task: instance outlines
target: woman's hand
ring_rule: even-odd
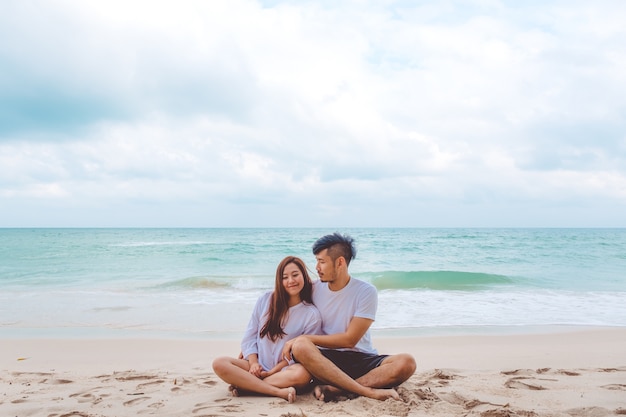
[[[261,374],[263,371],[263,370],[262,366],[258,363],[251,363],[250,366],[249,373],[259,378],[261,378]]]
[[[249,365],[249,373],[257,377],[257,378],[261,378],[261,373],[263,370],[262,366],[259,364],[258,359],[258,355],[256,354],[250,354],[247,358]]]
[[[284,368],[289,365],[287,361],[286,360],[282,360],[275,366],[272,369],[268,371],[262,371],[261,374],[261,378],[264,379],[274,374],[279,372]]]
[[[271,370],[269,371],[262,371],[260,374],[260,378],[263,379],[264,379],[275,373]]]

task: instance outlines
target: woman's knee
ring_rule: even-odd
[[[309,380],[311,376],[309,372],[300,364],[296,364],[291,366],[293,367],[291,368],[294,373],[294,374],[298,380]]]
[[[292,384],[297,387],[300,388],[308,386],[312,378],[311,374],[300,364],[295,364],[290,367],[291,374],[292,378]]]
[[[212,367],[214,371],[218,376],[223,373],[225,369],[229,366],[230,362],[230,358],[228,357],[217,357],[212,363]]]

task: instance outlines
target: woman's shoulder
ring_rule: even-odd
[[[320,313],[318,309],[314,304],[309,303],[302,301],[298,306],[304,311],[308,314],[314,316],[320,316]]]
[[[260,295],[258,299],[268,299],[272,296],[273,292],[273,290],[269,290]]]
[[[256,302],[257,306],[267,305],[270,301],[273,292],[272,290],[264,292],[262,295],[261,295],[258,297]]]
[[[290,308],[294,308],[308,311],[309,310],[314,311],[318,311],[317,307],[313,304],[303,300],[303,301],[292,307]]]

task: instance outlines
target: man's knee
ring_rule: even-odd
[[[399,378],[397,379],[405,380],[414,374],[416,368],[416,364],[415,360],[412,355],[401,353],[403,354],[398,354],[387,357],[383,364],[387,363],[392,366],[394,370],[394,374]]]
[[[298,362],[308,359],[313,351],[313,350],[317,350],[317,347],[311,342],[307,339],[303,338],[297,338],[292,345],[291,350],[292,357]]]
[[[402,373],[407,379],[415,373],[416,369],[416,362],[413,356],[406,354],[398,354],[397,356],[398,366]]]

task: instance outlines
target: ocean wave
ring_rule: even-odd
[[[503,275],[473,272],[451,271],[385,271],[381,272],[360,274],[364,277],[369,278],[370,282],[379,290],[418,289],[447,290],[477,290],[492,286],[512,284],[513,280],[509,277]]]
[[[182,279],[166,282],[155,287],[158,289],[174,288],[181,289],[208,289],[227,288],[232,287],[232,282],[217,278],[197,277],[190,277]]]
[[[136,242],[113,244],[108,245],[114,247],[141,247],[164,246],[190,246],[205,245],[208,243],[204,241],[147,241],[143,242]]]

